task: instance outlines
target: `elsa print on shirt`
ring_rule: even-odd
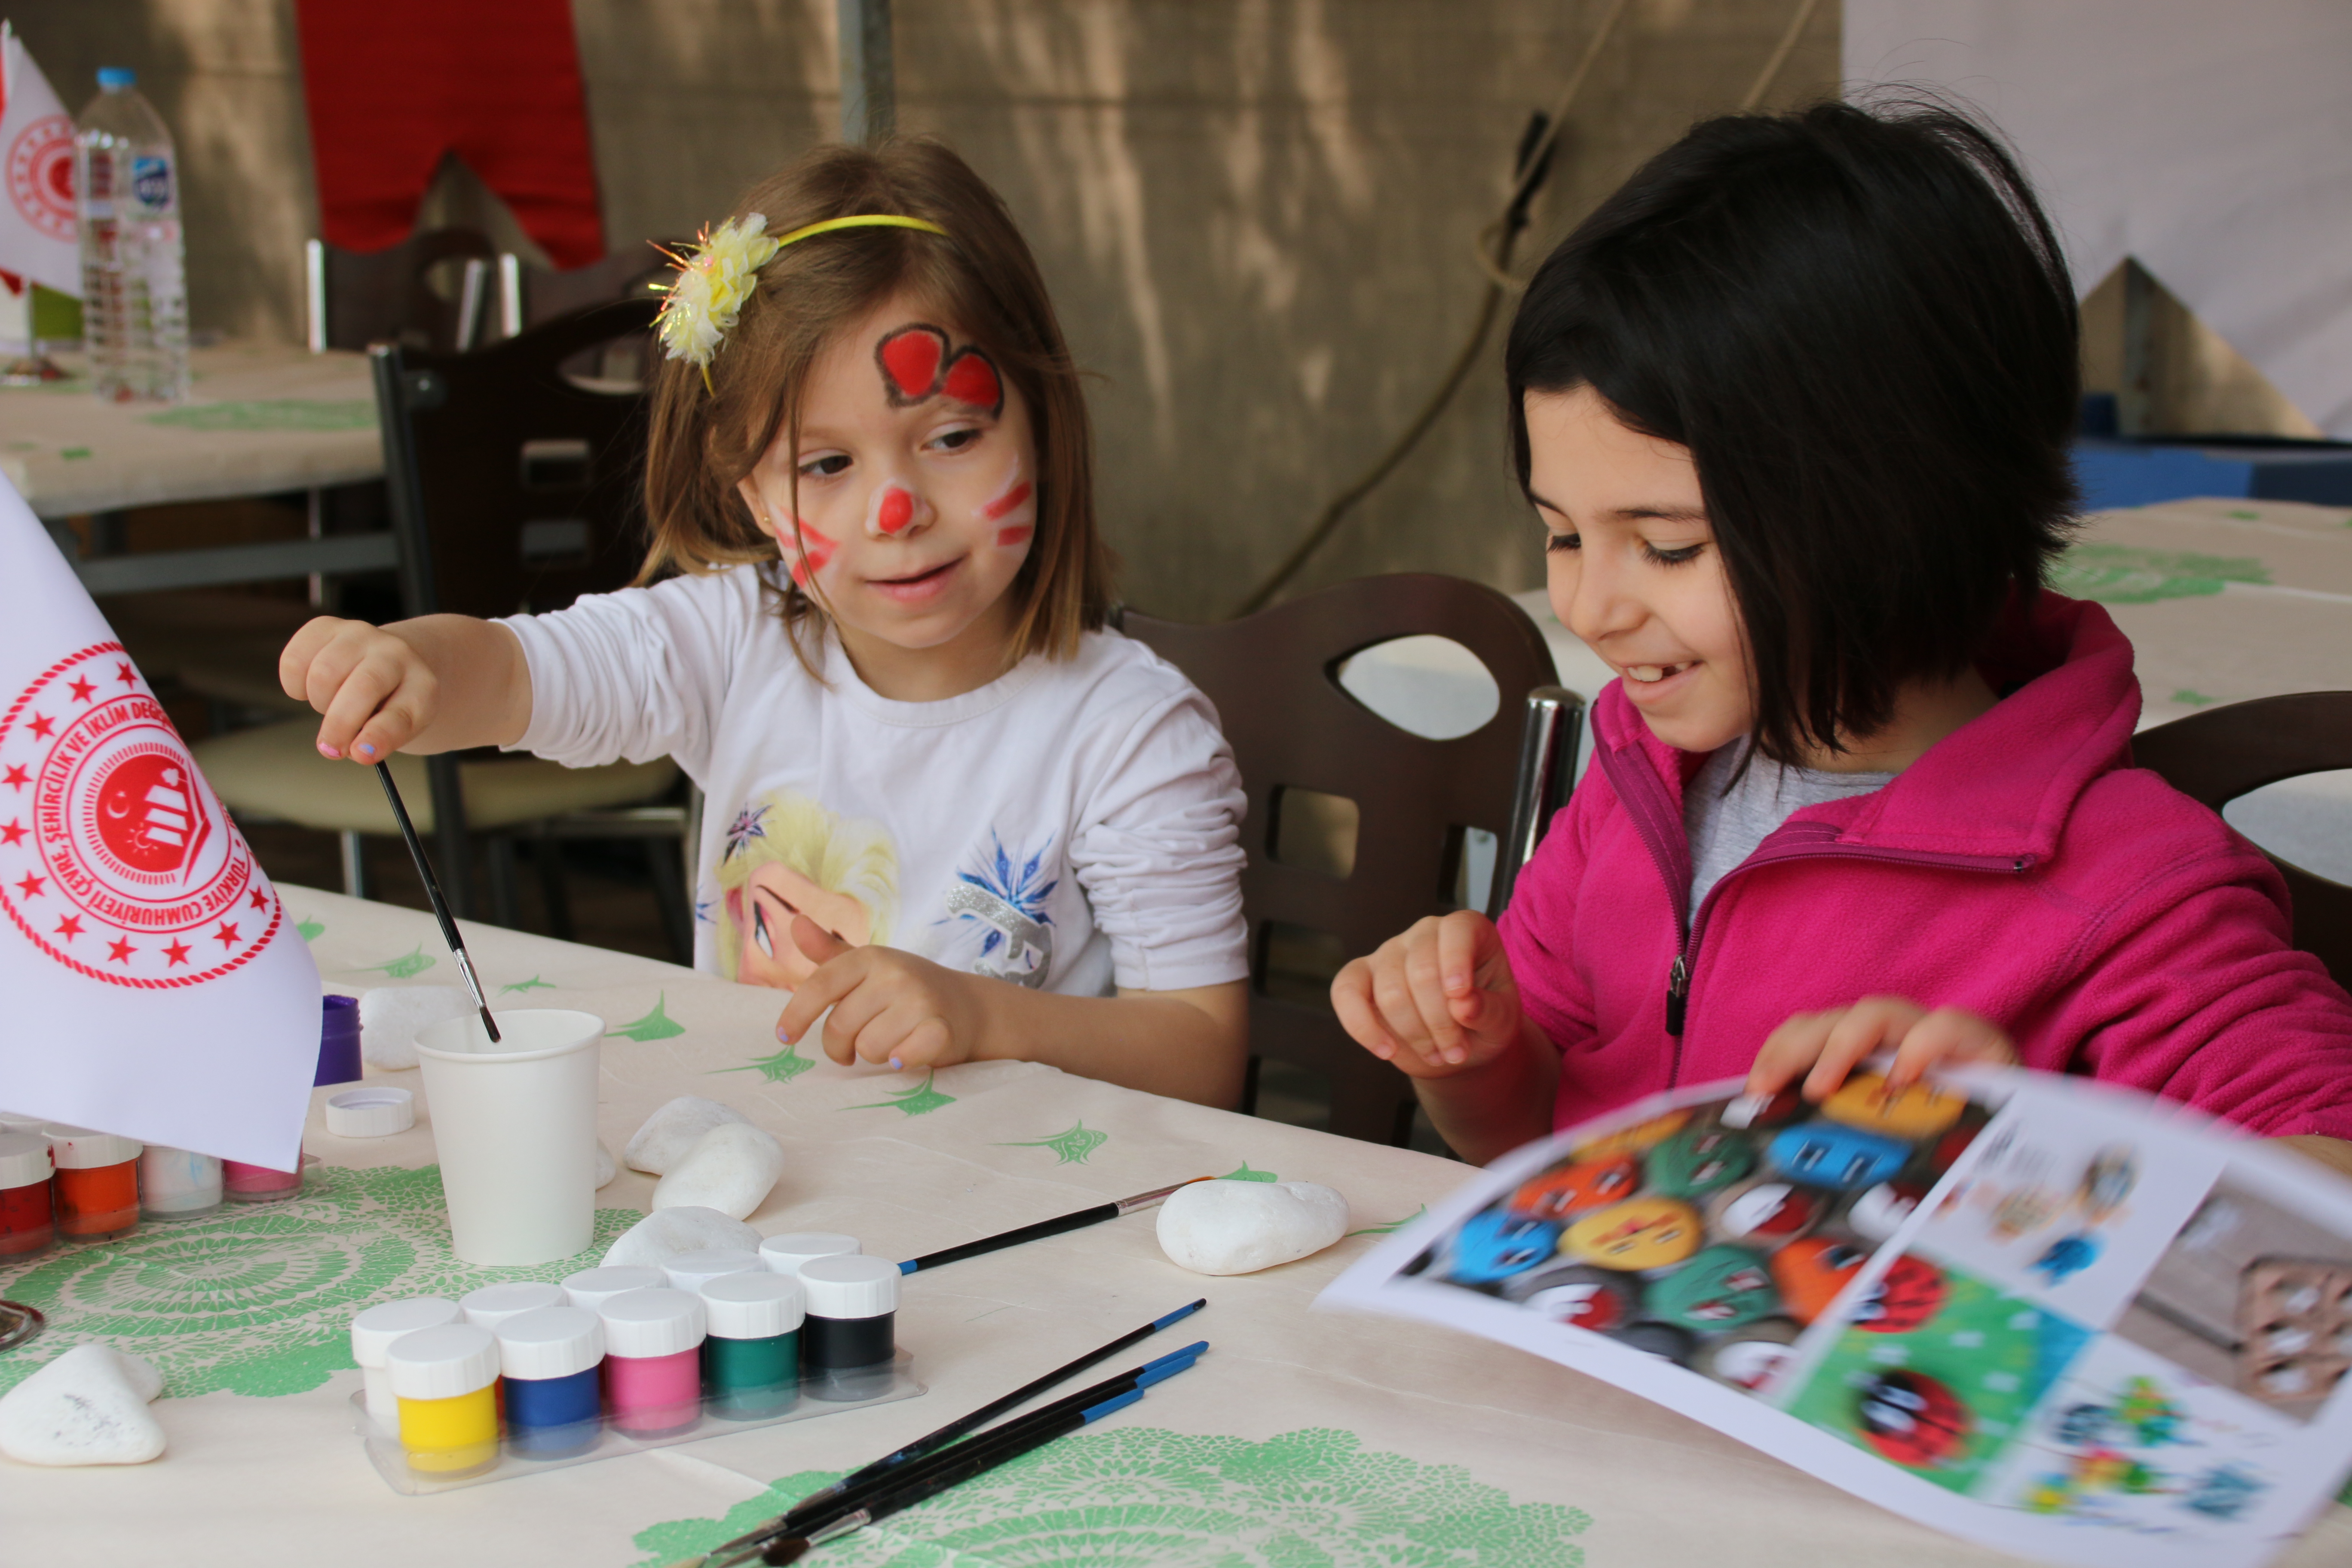
[[[898,856],[887,827],[873,819],[845,816],[802,795],[777,789],[747,800],[730,825],[717,871],[718,957],[721,974],[740,982],[792,990],[818,967],[790,939],[792,921],[803,916],[852,947],[887,942],[898,900]]]
[[[977,973],[1041,990],[1047,983],[1054,950],[1052,921],[1045,905],[1060,879],[1046,875],[1052,837],[1024,859],[1007,852],[998,835],[991,831],[991,849],[975,851],[976,868],[961,868],[941,900],[948,914],[936,924],[946,926],[940,958]]]

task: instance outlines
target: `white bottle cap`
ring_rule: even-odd
[[[47,1124],[47,1119],[26,1116],[6,1111],[0,1111],[0,1132],[39,1134]]]
[[[660,1269],[647,1266],[608,1266],[583,1270],[566,1277],[561,1284],[570,1304],[593,1311],[599,1310],[604,1301],[625,1292],[663,1287],[667,1281]]]
[[[496,1329],[502,1374],[510,1379],[538,1380],[570,1376],[595,1367],[604,1360],[605,1346],[603,1321],[595,1312],[572,1306],[550,1306],[506,1318]]]
[[[734,1274],[709,1279],[701,1288],[710,1337],[733,1340],[767,1339],[795,1331],[803,1321],[803,1289],[798,1279],[763,1271]]]
[[[330,1134],[349,1138],[366,1138],[386,1136],[408,1130],[415,1124],[414,1094],[410,1089],[390,1087],[370,1087],[331,1095],[324,1106],[324,1121]]]
[[[58,1169],[89,1169],[109,1167],[139,1158],[143,1145],[135,1140],[52,1122],[44,1128],[43,1134],[50,1141],[56,1165]]]
[[[352,1329],[352,1358],[361,1368],[380,1368],[386,1365],[386,1354],[393,1342],[415,1331],[460,1322],[462,1313],[457,1301],[436,1296],[425,1296],[381,1303],[362,1310],[354,1318]]]
[[[803,1264],[816,1258],[858,1254],[861,1249],[857,1238],[840,1233],[789,1233],[765,1237],[759,1249],[760,1257],[769,1269],[780,1274],[795,1275]]]
[[[529,1311],[567,1304],[563,1289],[554,1284],[533,1281],[519,1281],[481,1287],[458,1299],[465,1321],[495,1331],[507,1320]]]
[[[488,1330],[468,1323],[452,1323],[404,1335],[386,1352],[386,1366],[394,1393],[398,1399],[437,1400],[471,1394],[493,1384],[499,1376],[499,1357],[496,1340]]]
[[[597,1310],[604,1320],[607,1354],[617,1357],[647,1358],[665,1356],[697,1348],[707,1336],[707,1314],[700,1296],[672,1289],[646,1289],[611,1297]]]
[[[838,1256],[814,1259],[802,1267],[799,1277],[804,1289],[807,1315],[835,1319],[863,1319],[896,1311],[900,1275],[898,1265],[887,1259],[856,1256]]]
[[[0,1189],[8,1189],[38,1184],[49,1180],[53,1170],[50,1142],[36,1134],[9,1131],[0,1133]]]
[[[746,1249],[712,1248],[695,1250],[675,1255],[662,1261],[661,1268],[670,1287],[683,1291],[697,1292],[706,1281],[730,1275],[759,1271],[762,1267],[759,1256]]]

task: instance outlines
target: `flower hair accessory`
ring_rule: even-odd
[[[766,234],[767,216],[756,213],[739,222],[731,220],[705,230],[689,257],[668,252],[678,276],[663,289],[667,296],[656,322],[667,357],[695,363],[709,388],[709,365],[755,288],[757,272],[783,248],[803,239],[832,231],[862,226],[903,227],[945,236],[946,230],[929,220],[896,215],[874,214],[843,216],[810,224],[776,238]]]

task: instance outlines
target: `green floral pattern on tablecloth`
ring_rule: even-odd
[[[280,398],[197,404],[148,416],[145,422],[152,426],[213,432],[287,431],[327,433],[373,429],[378,423],[373,400],[318,400]]]
[[[889,1097],[883,1100],[846,1107],[843,1110],[893,1109],[912,1116],[927,1114],[955,1102],[955,1098],[933,1088],[933,1075],[928,1073],[920,1084],[890,1092]]]
[[[605,1037],[627,1037],[641,1044],[677,1037],[685,1033],[685,1028],[668,1016],[666,1011],[666,992],[658,994],[656,1007],[640,1018],[609,1031]]]
[[[421,942],[412,952],[379,964],[352,967],[352,973],[366,973],[380,972],[394,979],[407,979],[434,967],[437,961],[431,955],[425,953]]]
[[[74,1344],[97,1341],[146,1358],[159,1367],[169,1396],[190,1396],[222,1389],[251,1395],[285,1395],[317,1388],[335,1371],[351,1368],[349,1321],[362,1307],[398,1297],[436,1293],[453,1299],[482,1285],[519,1279],[555,1279],[596,1263],[606,1246],[643,1216],[632,1210],[600,1209],[591,1247],[576,1257],[530,1268],[482,1268],[459,1261],[452,1252],[438,1167],[356,1169],[312,1167],[300,1197],[267,1205],[231,1205],[192,1219],[152,1221],[121,1242],[75,1247],[0,1271],[0,1297],[31,1304],[49,1316],[42,1336],[0,1361],[0,1393]]]
[[[1087,1128],[1081,1121],[1064,1131],[1042,1140],[1002,1142],[997,1146],[1050,1149],[1057,1155],[1057,1163],[1086,1163],[1093,1152],[1108,1141],[1108,1133]]]
[[[797,1045],[790,1045],[769,1057],[756,1058],[742,1066],[710,1070],[714,1074],[757,1070],[770,1083],[787,1083],[815,1065],[814,1061],[798,1054]]]
[[[1010,1568],[1085,1563],[1214,1564],[1216,1568],[1351,1568],[1403,1563],[1433,1568],[1573,1568],[1585,1561],[1574,1542],[1592,1522],[1582,1510],[1545,1503],[1516,1504],[1500,1489],[1476,1482],[1463,1467],[1423,1464],[1402,1455],[1364,1450],[1356,1434],[1332,1429],[1297,1430],[1263,1442],[1138,1426],[1066,1437],[824,1549],[829,1568]],[[835,1476],[812,1471],[786,1477],[719,1519],[671,1521],[639,1531],[634,1542],[647,1554],[635,1568],[658,1568],[752,1528]]]
[[[2268,569],[2256,559],[2156,551],[2123,544],[2092,542],[2074,545],[2051,566],[2049,585],[2068,596],[2107,604],[2147,604],[2162,600],[2218,595],[2231,583],[2262,585],[2272,582]]]

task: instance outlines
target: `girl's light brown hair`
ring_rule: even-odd
[[[1109,556],[1097,533],[1092,494],[1090,427],[1081,386],[1034,259],[1001,199],[961,157],[940,142],[915,136],[875,147],[822,145],[751,189],[730,216],[766,216],[768,234],[781,236],[825,218],[885,213],[929,220],[946,236],[897,227],[862,226],[815,236],[782,249],[761,270],[757,288],[703,375],[692,363],[672,360],[660,365],[653,391],[646,489],[651,545],[637,581],[778,559],[774,542],[756,526],[738,488],[783,431],[797,444],[804,388],[814,365],[839,333],[896,292],[908,292],[989,354],[1029,409],[1036,450],[1037,522],[1030,552],[1009,591],[1015,604],[1011,658],[1072,656],[1083,632],[1103,626],[1112,594]],[[824,624],[823,605],[778,574],[770,574],[802,663],[817,669],[801,630]]]

